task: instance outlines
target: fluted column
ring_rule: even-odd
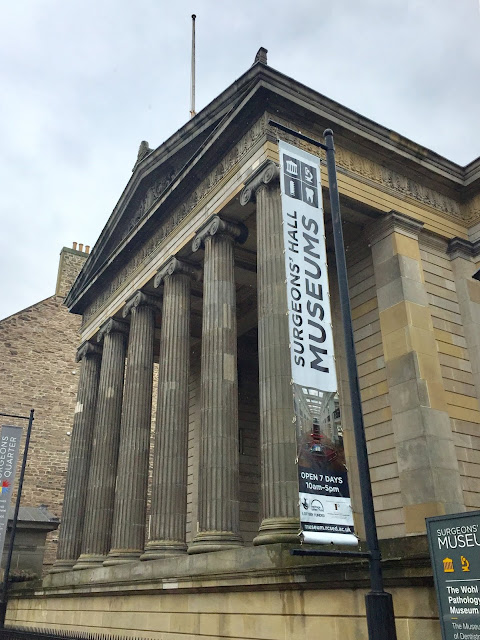
[[[173,257],[158,273],[154,281],[154,287],[164,286],[159,368],[158,391],[151,505],[150,538],[142,559],[146,560],[185,553],[187,549],[186,540],[188,447],[189,404],[190,326],[190,289],[192,276],[198,278],[199,272]]]
[[[103,352],[93,438],[93,446],[89,477],[81,554],[74,568],[79,569],[102,564],[110,549],[120,431],[125,367],[127,324],[112,318],[102,326],[97,338],[98,343],[103,341]]]
[[[258,305],[259,377],[261,457],[263,517],[258,536],[254,539],[254,544],[298,541],[299,523],[297,468],[295,464],[296,454],[296,435],[292,420],[294,411],[292,390],[286,291],[281,202],[278,167],[269,160],[248,181],[241,195],[241,205],[257,200],[257,259]]]
[[[77,362],[82,361],[78,388],[68,466],[65,491],[57,554],[57,559],[52,568],[51,573],[66,571],[72,568],[80,554],[85,510],[86,492],[90,462],[94,421],[101,360],[101,347],[86,341],[79,349],[76,358]]]
[[[236,547],[242,544],[239,529],[238,399],[237,358],[236,296],[234,272],[234,242],[246,240],[246,227],[227,222],[216,216],[196,235],[192,250],[197,251],[203,244],[205,248],[204,271],[201,376],[201,432],[199,456],[199,491],[198,532],[188,550],[190,554]]]
[[[140,557],[144,549],[150,435],[153,374],[153,354],[155,319],[157,299],[138,291],[127,303],[123,312],[124,317],[131,316],[120,440],[112,534],[112,547],[104,564],[108,566],[132,561]]]

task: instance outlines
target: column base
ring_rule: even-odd
[[[204,553],[238,548],[243,546],[243,540],[239,535],[231,532],[202,531],[197,534],[188,548],[188,554]]]
[[[253,541],[253,545],[258,545],[280,543],[299,543],[300,523],[298,518],[267,518],[262,521],[258,534]]]
[[[81,554],[73,568],[73,570],[77,570],[97,567],[102,566],[104,562],[107,558],[105,555],[89,554]]]
[[[56,560],[50,569],[48,573],[51,574],[65,572],[72,570],[77,560],[68,560],[62,559],[60,560]]]
[[[147,543],[144,554],[140,558],[142,561],[158,559],[175,556],[183,555],[187,553],[187,544],[180,541],[162,540],[152,541]]]
[[[103,566],[114,566],[134,562],[139,560],[142,553],[141,551],[124,550],[118,549],[114,549],[109,552],[107,558],[103,561]]]

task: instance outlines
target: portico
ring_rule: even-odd
[[[61,623],[72,619],[85,603],[97,629],[133,630],[120,613],[141,610],[142,636],[153,638],[172,631],[169,611],[197,612],[201,617],[183,632],[188,637],[272,637],[259,620],[265,613],[280,639],[308,614],[318,625],[314,630],[338,639],[361,637],[365,627],[360,600],[368,578],[362,565],[290,558],[289,549],[298,543],[299,525],[296,434],[291,377],[279,173],[278,137],[317,152],[272,127],[270,118],[318,139],[325,128],[334,127],[356,351],[378,529],[388,563],[387,575],[404,638],[433,637],[437,627],[431,595],[431,570],[425,540],[425,517],[480,507],[478,372],[474,327],[480,306],[480,283],[466,281],[479,258],[480,171],[476,163],[463,168],[391,132],[269,68],[263,53],[243,76],[155,151],[143,142],[131,178],[66,301],[71,312],[83,315],[78,355],[81,371],[57,560],[51,574],[27,596],[19,596],[11,618],[31,625],[51,623],[50,602]],[[344,442],[356,533],[362,539],[362,521],[335,272],[325,165],[321,157],[330,294],[338,387],[334,434]],[[238,613],[246,617],[254,609],[255,630],[237,627]],[[325,605],[325,616],[309,600],[315,594]],[[103,610],[109,598],[119,617]],[[88,620],[73,626],[90,628]]]

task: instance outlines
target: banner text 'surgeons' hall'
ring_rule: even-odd
[[[284,142],[279,142],[280,168],[290,347],[295,418],[295,426],[297,433],[300,518],[304,542],[318,543],[357,544],[353,528],[353,520],[343,444],[343,434],[337,388],[326,254],[325,235],[320,178],[320,162],[318,158]]]

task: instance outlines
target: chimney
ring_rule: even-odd
[[[55,295],[65,298],[83,267],[89,253],[90,246],[85,245],[85,253],[83,250],[84,245],[73,241],[72,248],[64,247],[60,253],[60,257]]]

